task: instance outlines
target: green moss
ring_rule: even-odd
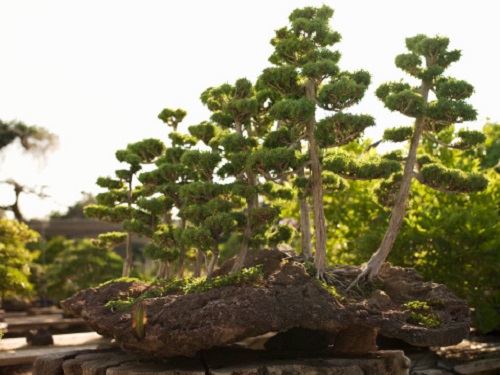
[[[440,328],[443,324],[440,320],[439,316],[435,313],[433,313],[431,305],[424,301],[410,301],[402,305],[410,310],[411,310],[407,322],[413,324],[428,328]]]
[[[110,280],[109,280],[97,286],[97,288],[100,288],[105,286],[114,284],[122,282],[142,281],[137,278],[127,277],[120,277],[122,278],[118,278]]]
[[[130,309],[143,300],[150,298],[156,298],[175,293],[185,294],[200,293],[206,292],[212,289],[230,286],[251,286],[256,287],[264,285],[262,266],[260,265],[255,267],[242,269],[241,271],[234,273],[209,279],[202,279],[184,278],[172,280],[156,280],[151,283],[149,288],[137,298],[128,297],[127,299],[108,301],[105,306],[121,311]],[[107,284],[114,282],[125,281],[121,279],[109,281]],[[124,278],[128,280],[137,280],[135,279]]]
[[[331,294],[339,301],[343,301],[347,299],[346,298],[338,293],[335,287],[335,286],[327,284],[327,283],[317,279],[315,279],[317,282]]]

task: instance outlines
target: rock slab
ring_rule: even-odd
[[[375,339],[377,334],[399,339],[416,346],[446,346],[458,343],[468,335],[470,324],[468,304],[458,298],[442,285],[426,282],[413,270],[385,265],[380,273],[381,283],[375,288],[369,286],[363,289],[346,291],[346,287],[361,271],[359,267],[347,266],[328,270],[327,276],[337,293],[333,293],[308,274],[303,264],[293,260],[286,260],[282,252],[266,250],[252,254],[247,260],[245,266],[263,265],[264,281],[258,285],[228,286],[194,294],[173,293],[160,297],[141,300],[143,330],[139,333],[135,326],[137,318],[135,308],[123,311],[116,311],[106,306],[107,302],[118,299],[137,298],[151,287],[147,284],[136,281],[114,283],[98,288],[93,288],[82,291],[62,302],[62,307],[76,316],[83,318],[95,331],[104,336],[115,339],[124,351],[144,357],[156,357],[195,356],[198,352],[215,347],[228,345],[271,332],[285,333],[296,328],[304,329],[314,336],[312,341],[324,341],[323,348],[315,348],[316,353],[321,351],[348,354],[364,354],[376,349]],[[439,328],[430,328],[412,323],[409,319],[411,311],[403,305],[410,301],[425,301],[434,306],[433,311],[442,323]]]

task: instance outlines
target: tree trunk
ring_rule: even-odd
[[[165,274],[166,262],[162,261],[160,261],[158,267],[157,273],[156,275],[156,279],[160,280],[165,278]]]
[[[126,253],[123,266],[122,273],[122,277],[129,277],[131,272],[133,260],[132,241],[132,237],[131,233],[127,233],[126,248]]]
[[[299,195],[298,199],[299,207],[300,224],[301,242],[301,247],[302,255],[308,258],[312,257],[311,229],[310,214],[310,209],[308,201],[306,196]],[[298,177],[304,177],[304,170],[301,168],[298,172]]]
[[[193,276],[196,278],[200,277],[201,276],[201,272],[204,256],[203,252],[200,250],[198,250],[196,259],[195,268]]]
[[[315,235],[315,250],[314,265],[317,271],[317,277],[322,278],[326,268],[326,223],[324,211],[322,177],[322,170],[319,158],[319,150],[314,137],[314,132],[316,125],[316,120],[314,116],[307,122],[307,135],[309,143],[309,153],[311,164],[311,169],[313,208],[314,225]],[[305,84],[306,92],[306,97],[311,100],[316,100],[316,89],[313,81],[309,80]]]
[[[350,287],[360,281],[370,282],[378,276],[381,266],[385,261],[393,246],[401,227],[404,217],[407,199],[409,195],[413,176],[414,167],[416,163],[418,147],[422,136],[425,123],[425,117],[420,117],[415,120],[414,133],[410,145],[408,156],[405,165],[399,191],[393,209],[392,209],[388,228],[378,249],[372,256],[368,262],[363,268],[362,272],[351,285]],[[424,99],[424,105],[427,106],[429,87],[424,84],[421,87],[421,92]]]
[[[185,245],[181,242],[180,248],[178,264],[177,277],[182,278],[184,274],[184,265],[185,261],[186,251]],[[181,229],[184,231],[186,228],[186,221],[185,219],[181,219]]]
[[[207,268],[207,279],[208,279],[212,278],[213,272],[217,263],[218,258],[219,254],[218,245],[214,245],[216,246],[211,250],[212,252],[212,256],[209,264]]]
[[[231,272],[236,272],[241,269],[243,265],[249,249],[249,244],[248,244],[252,231],[249,214],[251,209],[255,208],[255,199],[248,199],[247,202],[248,213],[247,217],[247,221],[243,232],[241,248],[239,254],[238,254],[231,270]]]
[[[132,241],[132,237],[131,233],[127,232],[126,249],[126,253],[122,273],[122,277],[129,277],[131,272],[132,264],[133,260]],[[128,182],[127,200],[127,204],[130,212],[131,212],[132,202],[132,178],[130,178]]]

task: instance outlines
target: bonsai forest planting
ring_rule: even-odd
[[[182,109],[163,109],[158,117],[170,128],[167,143],[154,139],[142,140],[116,152],[116,157],[126,167],[115,171],[115,177],[99,177],[97,184],[107,190],[97,196],[97,204],[85,207],[86,216],[122,224],[124,232],[101,235],[97,242],[101,246],[109,248],[126,241],[126,253],[122,277],[130,276],[132,267],[131,236],[136,235],[149,238],[146,253],[159,264],[157,278],[174,277],[173,264],[179,277],[184,276],[186,257],[196,258],[193,276],[200,277],[204,265],[207,278],[211,278],[217,265],[221,246],[233,235],[238,248],[231,272],[239,271],[249,251],[294,243],[304,258],[312,262],[318,279],[326,280],[327,225],[336,226],[324,217],[324,196],[333,196],[343,188],[345,180],[381,180],[378,195],[379,203],[393,209],[386,236],[355,282],[369,282],[376,278],[399,232],[410,192],[412,180],[436,190],[452,193],[470,193],[482,191],[488,186],[484,175],[444,167],[437,159],[425,154],[419,145],[423,136],[441,146],[464,150],[476,147],[487,139],[480,131],[459,130],[456,141],[448,144],[439,140],[439,134],[455,124],[476,119],[476,111],[465,101],[474,91],[469,83],[445,75],[445,70],[460,59],[460,50],[449,50],[448,38],[419,35],[405,40],[409,52],[396,57],[396,66],[421,82],[416,87],[402,81],[382,84],[375,93],[389,110],[399,112],[413,120],[413,125],[385,130],[384,142],[410,142],[408,152],[397,151],[382,155],[368,152],[361,156],[349,152],[349,144],[359,142],[365,128],[375,125],[375,119],[368,114],[355,114],[348,111],[361,101],[372,79],[367,71],[344,71],[339,67],[340,53],[333,48],[342,37],[329,26],[334,11],[328,7],[297,9],[290,14],[290,24],[277,30],[271,44],[275,49],[269,58],[272,67],[265,68],[254,84],[246,78],[206,89],[199,97],[211,113],[210,118],[200,124],[189,125],[187,133],[179,132],[179,126],[188,114]],[[298,201],[299,226],[290,226],[282,213],[282,207]]]
[[[466,196],[466,202],[475,202],[483,191],[498,197],[498,183],[488,185],[493,167],[480,168],[499,129],[489,126],[488,134],[456,125],[475,120],[478,112],[467,101],[475,91],[470,83],[447,75],[447,68],[460,62],[461,52],[451,48],[448,37],[417,35],[405,39],[407,51],[395,57],[395,65],[407,75],[399,81],[380,84],[373,92],[387,110],[407,116],[408,124],[386,130],[378,143],[363,139],[365,129],[380,125],[371,114],[359,113],[363,99],[369,92],[372,78],[368,70],[343,71],[340,52],[336,48],[342,36],[331,27],[334,10],[325,5],[293,10],[288,24],[276,30],[271,42],[272,52],[255,81],[244,77],[207,88],[198,95],[210,115],[201,123],[191,124],[186,109],[165,108],[158,113],[167,138],[137,140],[114,153],[121,167],[111,175],[96,178],[102,192],[84,210],[85,216],[121,226],[121,231],[106,233],[85,244],[85,254],[107,253],[108,264],[120,272],[115,250],[124,257],[120,277],[79,292],[61,302],[64,309],[86,320],[96,332],[115,339],[126,352],[155,357],[193,356],[200,351],[272,332],[286,333],[296,328],[327,337],[324,346],[338,353],[361,354],[374,350],[377,333],[418,346],[445,346],[460,342],[469,333],[471,317],[464,295],[457,296],[444,285],[424,280],[415,269],[393,266],[386,260],[409,259],[403,266],[421,264],[426,255],[425,224],[414,225],[421,231],[407,245],[416,244],[411,256],[396,254],[401,233],[406,241],[408,222],[416,222],[415,205]],[[16,229],[6,222],[0,222],[1,236],[11,238],[0,246],[0,259],[35,236],[22,224]],[[153,273],[142,275],[133,242],[137,237],[145,240],[143,255],[154,261]],[[332,240],[359,236],[359,249],[369,249],[345,256],[342,245],[331,248]],[[489,316],[498,304],[498,293],[490,282],[491,300],[476,316]],[[381,154],[375,149],[379,143],[403,143],[400,149]],[[18,272],[1,289],[16,288],[27,276]],[[496,242],[493,235],[484,240],[484,253],[492,254]],[[11,263],[1,260],[0,273],[10,272]],[[429,226],[437,228],[444,215],[436,214]],[[345,222],[348,210],[353,220],[349,229]],[[365,264],[346,265],[352,258]],[[466,210],[457,203],[454,210]],[[485,326],[496,325],[491,318]]]
[[[63,306],[79,316],[93,315],[97,307],[106,309],[99,321],[90,319],[96,330],[102,330],[118,339],[126,350],[144,352],[150,343],[153,356],[162,353],[192,355],[197,349],[235,342],[239,339],[272,331],[285,331],[296,326],[333,333],[341,343],[344,332],[363,328],[380,329],[381,316],[390,320],[387,305],[405,314],[404,322],[425,333],[420,345],[441,342],[437,337],[445,335],[456,341],[467,331],[469,314],[445,288],[439,292],[429,282],[422,288],[428,292],[404,297],[392,283],[405,277],[385,262],[403,223],[413,181],[441,192],[469,194],[486,190],[488,182],[483,174],[448,168],[419,145],[423,137],[441,147],[462,150],[475,149],[487,139],[480,131],[458,130],[456,141],[444,142],[439,138],[456,124],[476,119],[476,111],[465,101],[474,91],[469,83],[445,75],[446,68],[460,59],[460,51],[450,50],[448,38],[419,35],[405,39],[408,52],[395,57],[396,66],[420,82],[416,87],[402,81],[381,84],[374,92],[387,108],[409,117],[414,125],[385,130],[383,142],[409,142],[409,148],[381,155],[374,152],[353,153],[366,128],[376,125],[375,117],[351,111],[363,98],[371,82],[371,75],[364,70],[344,71],[340,67],[341,54],[333,48],[342,37],[329,26],[333,11],[329,6],[298,8],[290,14],[288,25],[277,30],[271,44],[274,48],[267,67],[254,82],[244,78],[204,90],[199,96],[211,115],[202,123],[184,126],[188,113],[182,109],[164,108],[158,117],[169,128],[168,141],[145,139],[116,152],[116,158],[125,165],[111,177],[100,177],[96,183],[106,190],[96,197],[97,203],[84,208],[87,216],[122,224],[123,232],[103,234],[94,242],[100,247],[111,248],[122,242],[126,243],[123,278],[108,282],[98,288],[106,298],[87,292],[64,301]],[[316,293],[306,291],[299,323],[282,317],[281,325],[259,323],[259,329],[246,327],[256,318],[237,310],[244,328],[233,322],[210,320],[214,327],[224,327],[227,336],[201,340],[195,346],[192,332],[166,333],[150,316],[159,313],[154,301],[160,297],[174,311],[180,306],[189,307],[193,298],[219,299],[222,306],[240,298],[234,288],[251,300],[252,293],[268,295],[268,288],[277,290],[283,283],[291,287],[297,279],[307,280],[308,288],[324,290],[319,304],[329,303],[337,316],[307,317],[309,298]],[[378,249],[363,267],[344,268],[327,265],[327,227],[336,227],[325,215],[325,196],[334,198],[353,180],[369,181],[380,180],[376,198],[381,205],[392,210],[385,235]],[[129,278],[133,270],[132,235],[147,238],[145,253],[158,263],[156,278],[148,284]],[[348,329],[338,322],[327,327],[321,319],[340,319],[340,312],[349,306],[358,313],[365,299],[378,301],[377,323],[359,323],[350,315]],[[134,328],[127,337],[103,327],[102,322],[127,313]],[[409,340],[397,325],[385,329],[387,335]],[[297,225],[284,214],[291,205],[297,206]],[[163,346],[147,341],[164,335],[170,338]],[[461,312],[453,316],[443,311],[458,303]],[[180,327],[194,316],[171,318]],[[221,248],[233,254],[220,263]],[[337,350],[350,352],[346,344],[338,344]],[[422,282],[415,273],[411,285]],[[85,303],[74,307],[75,301],[84,299]],[[275,306],[277,316],[285,313]],[[279,281],[287,273],[289,281]],[[180,337],[190,337],[187,344]]]

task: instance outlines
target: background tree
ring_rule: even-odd
[[[91,240],[85,239],[72,240],[59,238],[48,244],[47,248],[51,258],[51,262],[47,262],[46,277],[47,284],[46,295],[55,300],[59,301],[70,296],[79,291],[96,286],[110,279],[117,278],[122,274],[122,262],[121,257],[108,248],[103,248],[95,246]]]
[[[0,153],[8,146],[14,144],[18,141],[24,151],[36,155],[44,155],[53,148],[57,146],[58,141],[58,137],[42,127],[34,126],[30,126],[18,121],[5,122],[0,119]]]
[[[323,174],[325,150],[347,144],[360,136],[366,127],[374,125],[372,116],[348,114],[343,111],[361,100],[370,82],[370,75],[364,71],[358,71],[353,73],[341,71],[338,65],[341,53],[328,49],[341,40],[340,34],[330,28],[329,21],[334,11],[326,5],[319,8],[308,7],[294,10],[289,17],[290,25],[276,31],[276,36],[271,42],[275,49],[269,60],[276,67],[265,69],[260,78],[261,85],[277,92],[283,98],[275,103],[270,110],[270,114],[279,122],[280,128],[270,135],[273,141],[267,143],[275,148],[280,147],[301,149],[301,142],[307,143],[307,171],[299,174],[298,185],[312,197],[315,241],[315,255],[314,264],[317,270],[318,276],[322,277],[326,266],[326,223],[323,201],[325,184],[334,185],[331,174]],[[318,121],[317,108],[335,113]],[[350,170],[348,174],[354,178],[356,171]],[[336,164],[330,161],[329,166],[334,169]],[[303,232],[307,234],[307,228],[301,228]],[[309,215],[304,209],[302,215]],[[308,222],[301,218],[301,223]],[[349,168],[348,162],[344,168]]]
[[[142,187],[136,183],[136,176],[143,166],[152,162],[163,152],[165,145],[156,139],[146,139],[139,142],[129,144],[127,148],[116,152],[117,160],[127,164],[127,168],[114,171],[116,178],[104,177],[99,177],[96,184],[109,191],[96,195],[97,204],[85,206],[84,212],[86,216],[114,223],[122,223],[125,232],[116,232],[100,235],[99,240],[100,245],[113,247],[125,241],[126,245],[126,252],[122,275],[126,277],[130,275],[133,261],[132,242],[132,233],[144,230],[138,217],[142,214],[136,210],[136,203],[142,194]]]
[[[81,219],[85,218],[84,211],[84,207],[88,205],[95,204],[97,203],[95,198],[92,193],[81,191],[82,198],[76,202],[72,205],[67,207],[67,211],[65,212],[56,211],[52,212],[50,216],[50,220],[65,219]]]
[[[485,141],[485,136],[479,132],[462,130],[458,132],[459,140],[449,145],[442,142],[435,136],[453,124],[476,119],[476,111],[465,100],[473,94],[473,87],[466,82],[443,76],[444,71],[454,62],[459,60],[461,53],[457,50],[448,50],[449,42],[448,38],[440,37],[429,38],[425,34],[406,39],[406,46],[410,53],[398,55],[395,60],[396,66],[421,82],[417,88],[403,82],[384,83],[376,90],[376,94],[388,109],[416,119],[413,126],[385,130],[384,139],[396,142],[410,140],[408,155],[404,160],[404,171],[385,192],[386,196],[396,194],[387,232],[379,248],[373,255],[353,284],[362,280],[371,281],[378,275],[380,267],[387,257],[400,230],[410,189],[411,183],[414,178],[433,189],[453,193],[483,191],[487,185],[487,181],[481,174],[468,174],[453,168],[447,168],[435,160],[424,156],[417,158],[417,150],[423,135],[443,146],[459,149],[467,149]]]
[[[484,134],[487,136],[484,146],[477,155],[481,161],[481,166],[483,169],[494,168],[497,173],[500,173],[500,124],[496,123],[486,123],[483,129]]]
[[[39,234],[29,229],[25,224],[14,220],[0,219],[0,307],[5,298],[7,293],[28,293],[33,287],[28,278],[30,274],[30,264],[33,262],[34,256],[26,247],[28,243],[37,241]]]
[[[19,144],[24,151],[37,157],[44,156],[50,151],[56,147],[58,143],[58,137],[44,128],[36,126],[30,126],[18,121],[5,122],[0,119],[0,153],[5,152],[8,146]],[[14,190],[15,198],[12,204],[0,206],[0,211],[11,211],[16,219],[21,222],[26,222],[20,208],[19,198],[22,193],[35,194],[42,198],[46,198],[47,196],[42,189],[36,189],[25,186],[12,179],[8,179],[2,182],[12,186]]]

